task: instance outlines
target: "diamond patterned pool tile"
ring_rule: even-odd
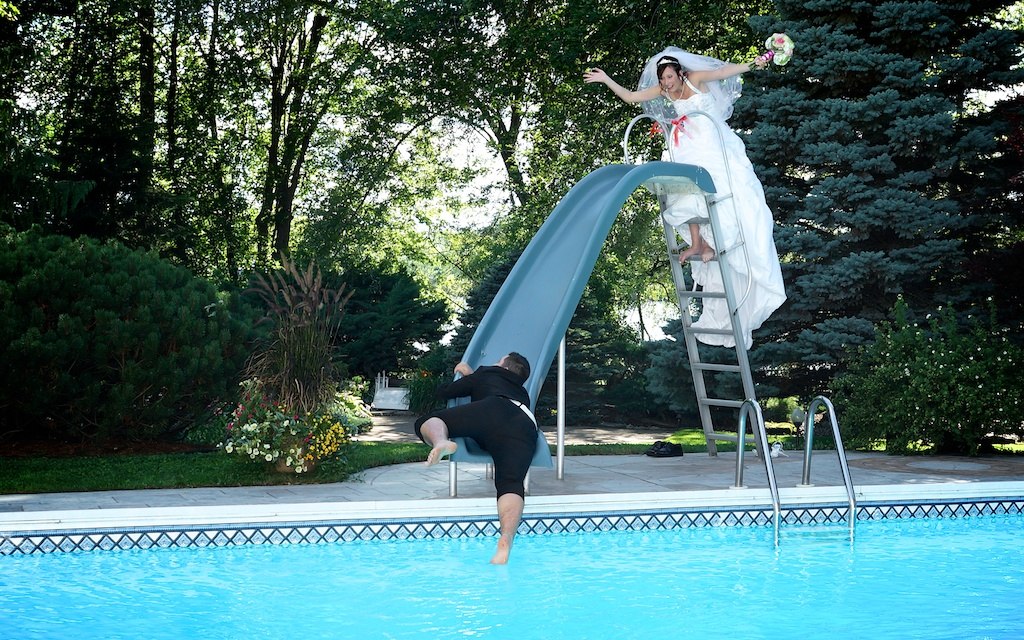
[[[10,532],[0,536],[0,556],[42,553],[64,553],[159,548],[176,548],[272,544],[310,544],[438,538],[495,536],[498,532],[496,520],[447,518],[434,520],[292,523],[269,525],[254,523],[250,525],[164,528],[131,528],[104,530],[60,530],[26,533]],[[583,514],[544,515],[524,518],[519,530],[521,534],[539,535],[602,531],[624,531],[733,526],[773,526],[773,514],[771,508],[735,509],[718,508]],[[855,518],[863,521],[892,519],[955,518],[1024,513],[1024,497],[929,503],[921,502],[859,504]],[[811,505],[782,510],[780,520],[786,526],[847,523],[848,505]]]

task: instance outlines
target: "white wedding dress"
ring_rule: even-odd
[[[710,173],[719,195],[733,193],[733,198],[718,204],[721,238],[714,238],[709,225],[702,225],[700,233],[703,239],[719,253],[725,252],[732,279],[732,289],[740,305],[738,313],[747,349],[752,345],[751,332],[759,327],[786,299],[779,260],[773,237],[773,216],[766,203],[763,189],[746,154],[743,142],[720,117],[711,94],[699,92],[686,78],[686,83],[695,94],[686,99],[671,101],[682,125],[669,132],[669,150],[665,153],[670,161],[702,166]],[[703,195],[697,194],[669,195],[663,217],[687,243],[693,244],[687,223],[693,217],[707,217],[707,209]],[[693,327],[727,329],[731,327],[727,305],[724,299],[703,298],[703,311]],[[718,260],[704,263],[698,258],[690,261],[694,281],[708,291],[723,291],[723,282]],[[707,344],[731,347],[736,344],[732,336],[696,333],[697,339]],[[743,257],[741,241],[745,243],[750,265]],[[718,127],[707,117],[695,111],[707,112],[718,122]],[[744,299],[749,277],[751,281],[749,291]]]

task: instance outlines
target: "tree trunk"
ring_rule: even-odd
[[[272,104],[271,141],[268,153],[268,167],[264,200],[260,215],[266,221],[273,220],[274,248],[276,255],[287,255],[290,251],[290,231],[294,216],[293,211],[294,199],[302,177],[302,171],[311,140],[322,118],[326,108],[311,95],[311,90],[319,79],[316,75],[319,47],[330,18],[318,13],[313,19],[308,32],[300,31],[294,51],[285,32],[280,35],[278,64],[272,64]],[[294,60],[294,65],[288,74],[285,70],[288,60]],[[299,24],[298,29],[305,29],[304,24]]]
[[[152,0],[141,0],[138,12],[139,34],[139,123],[138,134],[139,192],[143,194],[149,190],[153,183],[153,161],[156,145],[156,92],[155,69],[155,43],[154,34],[155,12]]]
[[[206,69],[206,95],[204,100],[206,124],[211,147],[214,151],[214,157],[210,171],[216,186],[216,205],[222,211],[219,223],[224,250],[226,271],[231,281],[236,282],[239,275],[234,225],[235,219],[232,199],[233,189],[225,180],[225,168],[220,146],[220,135],[217,121],[220,85],[220,69],[217,59],[219,51],[220,23],[220,0],[213,0],[211,7],[210,45],[205,57]]]
[[[172,251],[180,263],[184,263],[186,255],[186,245],[183,233],[185,227],[184,214],[180,198],[183,188],[178,172],[177,160],[181,153],[178,138],[178,97],[179,85],[178,68],[179,40],[181,9],[176,5],[173,10],[168,56],[168,83],[165,110],[166,114],[167,174],[171,184],[171,192],[175,195],[172,213],[172,229],[175,240]]]
[[[270,128],[267,152],[267,160],[261,207],[255,221],[257,240],[257,260],[265,265],[269,260],[270,230],[272,223],[276,231],[278,227],[277,212],[279,205],[279,187],[282,170],[280,156],[280,149],[286,125],[284,121],[286,96],[285,71],[290,53],[287,35],[281,34],[274,43],[275,53],[271,56],[270,97]],[[279,244],[275,238],[275,247]]]

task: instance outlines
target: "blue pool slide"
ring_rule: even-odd
[[[597,169],[578,182],[559,203],[525,249],[482,318],[462,358],[472,367],[494,364],[509,351],[517,351],[529,360],[532,370],[526,386],[531,402],[535,406],[540,389],[581,297],[605,240],[626,199],[641,185],[657,185],[673,192],[716,192],[708,171],[698,166],[658,161],[637,165],[614,164]]]
[[[595,170],[574,186],[555,208],[521,255],[482,318],[462,358],[473,368],[497,363],[505,354],[515,350],[525,356],[531,364],[531,374],[525,385],[533,408],[556,352],[580,300],[603,244],[626,199],[642,184],[655,192],[715,193],[714,183],[706,170],[698,166],[657,161],[639,165],[609,165]],[[456,496],[456,467],[458,462],[490,463],[490,455],[470,438],[453,438],[460,445],[450,459],[450,496]],[[555,467],[543,432],[538,429],[536,451],[530,466]],[[468,403],[468,398],[459,398],[448,404]],[[562,452],[560,448],[558,469],[561,469]]]

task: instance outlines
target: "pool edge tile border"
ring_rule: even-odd
[[[293,544],[451,537],[493,536],[498,532],[493,499],[474,498],[375,502],[106,509],[0,514],[0,556],[102,550],[228,546],[247,544]],[[545,496],[528,499],[521,534],[536,534],[722,526],[771,526],[773,511],[767,489],[730,489],[703,491]],[[857,520],[934,517],[966,517],[975,515],[1024,513],[1024,482],[977,482],[918,485],[871,485],[856,488]],[[800,487],[781,490],[783,525],[847,523],[849,501],[844,487]]]

